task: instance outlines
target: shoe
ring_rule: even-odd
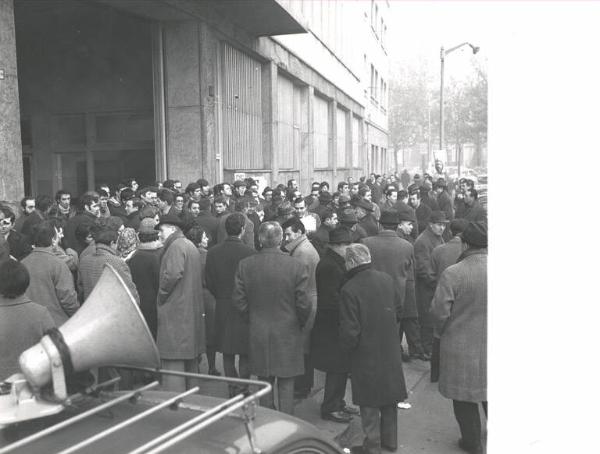
[[[346,405],[341,411],[347,414],[352,415],[360,415],[360,411],[358,407],[350,405]]]
[[[341,411],[335,411],[337,412],[325,413],[321,414],[322,419],[340,423],[349,423],[352,419],[352,417],[348,414]]]
[[[458,442],[459,447],[470,454],[482,454],[483,452],[483,448],[481,444],[475,445],[473,445],[465,441],[461,438]]]
[[[212,376],[221,376],[221,373],[215,368],[211,369],[209,369],[208,374]]]
[[[387,445],[381,444],[381,448],[384,450],[391,452],[396,452],[397,450],[397,445],[396,447],[392,447]]]

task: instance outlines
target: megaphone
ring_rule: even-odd
[[[116,270],[110,264],[105,264],[103,273],[88,298],[78,311],[58,329],[51,330],[42,338],[40,342],[22,353],[19,360],[22,373],[27,383],[33,390],[33,394],[37,394],[40,388],[52,381],[54,390],[54,398],[60,401],[67,399],[66,376],[71,372],[80,372],[96,367],[119,365],[160,368],[160,359],[158,350],[149,329],[137,304],[128,288]],[[15,398],[13,402],[17,404],[19,399]]]

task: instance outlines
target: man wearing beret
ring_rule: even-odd
[[[202,266],[200,253],[194,244],[184,236],[181,230],[183,223],[177,216],[167,215],[161,217],[155,229],[159,231],[159,237],[164,246],[160,264],[157,309],[158,324],[157,331],[157,343],[163,368],[188,372],[197,372],[197,359],[205,350],[205,338]],[[182,377],[164,376],[162,385],[165,390],[182,392],[186,389],[186,379]]]
[[[481,438],[481,427],[479,406],[481,402],[487,418],[487,227],[485,222],[470,222],[462,234],[462,239],[464,251],[456,264],[449,266],[441,275],[432,303],[431,309],[437,331],[440,335],[440,366],[439,389],[443,396],[453,400],[454,412],[461,432],[460,447],[471,453],[484,453]]]
[[[431,214],[426,230],[420,234],[414,244],[414,248],[416,269],[416,286],[415,286],[421,333],[421,339],[425,356],[430,356],[432,348],[433,338],[433,327],[431,318],[429,311],[431,302],[436,286],[435,274],[432,266],[431,257],[432,252],[435,247],[444,243],[442,236],[444,230],[448,222],[444,213],[440,211],[436,211]]]

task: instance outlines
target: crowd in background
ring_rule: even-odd
[[[307,398],[312,388],[315,368],[327,373],[321,417],[344,424],[360,412],[366,437],[361,453],[396,448],[396,405],[406,399],[402,361],[431,361],[431,381],[439,381],[441,394],[453,400],[465,451],[481,452],[478,403],[483,402],[487,414],[486,378],[486,292],[487,214],[471,179],[451,180],[439,175],[377,175],[340,181],[332,188],[328,182],[313,182],[307,195],[300,191],[297,180],[262,188],[251,178],[212,186],[203,177],[186,185],[172,179],[141,187],[133,177],[114,187],[104,184],[77,197],[69,191],[23,197],[17,214],[6,204],[0,204],[0,380],[19,372],[18,355],[39,340],[46,329],[64,324],[88,298],[108,263],[119,273],[138,305],[157,344],[163,368],[195,372],[206,354],[209,374],[248,378],[253,375],[277,385],[277,403],[271,393],[262,403],[292,414],[294,398]],[[161,384],[167,390],[185,390],[186,380],[172,375]],[[352,380],[353,401],[360,409],[343,401],[348,377]],[[223,355],[223,371],[217,369],[216,353]],[[233,385],[228,389],[232,395],[244,389]]]

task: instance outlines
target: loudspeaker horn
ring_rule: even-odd
[[[148,327],[138,306],[130,291],[116,270],[107,263],[99,280],[89,296],[78,311],[58,329],[70,356],[73,371],[77,372],[108,365],[121,365],[158,368],[160,364],[159,353]],[[64,380],[63,363],[65,351],[61,352],[56,340],[50,340],[49,336],[44,336],[41,342],[22,353],[19,360],[22,371],[28,383],[38,389],[53,380],[57,397],[65,397],[66,391],[56,392],[60,381]]]

